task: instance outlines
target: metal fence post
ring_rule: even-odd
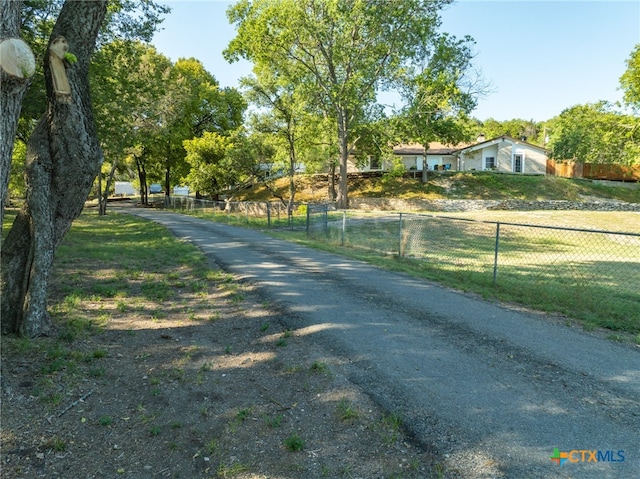
[[[266,206],[267,222],[267,226],[270,227],[271,227],[271,206],[270,202],[266,202]]]
[[[323,219],[324,220],[323,231],[325,235],[328,233],[328,208],[325,204],[324,210]]]
[[[495,247],[494,258],[493,281],[493,285],[495,288],[497,279],[498,257],[499,250],[500,228],[500,222],[496,222],[496,230]]]
[[[399,257],[403,257],[402,233],[403,225],[403,214],[399,212],[399,219],[398,240],[398,249]]]
[[[346,221],[346,210],[343,210],[343,217],[341,233],[341,246],[343,246],[345,245],[345,241]]]

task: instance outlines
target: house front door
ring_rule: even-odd
[[[514,155],[514,160],[513,171],[517,173],[521,173],[522,171],[522,163],[523,163],[522,159],[522,155],[518,154]]]

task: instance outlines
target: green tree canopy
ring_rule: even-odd
[[[215,197],[224,190],[228,190],[247,179],[256,171],[256,160],[260,157],[255,145],[246,135],[242,128],[224,135],[216,132],[204,132],[202,136],[183,141],[186,152],[186,161],[190,167],[189,172],[183,180],[192,189],[201,194],[205,194]]]
[[[22,19],[21,34],[24,40],[30,45],[36,56],[38,68],[23,102],[21,120],[17,136],[26,142],[37,121],[43,114],[46,103],[46,96],[42,64],[50,34],[65,0],[29,0],[24,2],[24,6],[22,10]],[[152,0],[117,0],[108,2],[107,16],[97,39],[97,50],[114,41],[129,42],[138,41],[149,42],[163,20],[163,16],[171,11],[168,7]]]
[[[629,105],[636,109],[640,109],[640,44],[637,44],[627,60],[627,69],[620,79],[621,86],[624,93],[624,101]]]
[[[378,90],[392,85],[406,71],[406,67],[419,60],[425,47],[437,38],[437,30],[440,24],[439,10],[451,0],[395,0],[240,0],[228,10],[228,17],[237,27],[237,35],[225,51],[226,58],[232,61],[243,57],[258,66],[276,71],[286,80],[303,87],[311,105],[333,121],[339,153],[340,178],[338,188],[338,206],[348,207],[347,184],[347,163],[350,155],[358,143],[357,125],[367,121],[367,106],[375,102]]]
[[[560,160],[573,160],[592,163],[606,163],[626,165],[637,164],[640,160],[640,119],[636,117],[617,112],[607,101],[595,104],[579,105],[566,109],[556,118],[552,120],[552,133],[550,143],[551,157]]]
[[[483,91],[473,89],[483,83],[476,79],[472,81],[466,77],[471,72],[472,50],[474,42],[471,38],[457,39],[445,34],[438,37],[431,47],[423,52],[423,62],[416,67],[409,69],[410,73],[403,79],[401,92],[405,102],[405,106],[398,115],[395,122],[404,142],[410,141],[420,143],[427,151],[430,142],[437,141],[450,144],[457,144],[468,139],[471,133],[468,129],[469,121],[468,115],[475,107],[477,102],[476,97]],[[423,167],[423,181],[427,180],[427,169]]]
[[[498,137],[504,135],[517,139],[526,138],[527,142],[539,145],[544,145],[544,123],[538,123],[533,120],[513,119],[500,122],[492,118],[490,118],[482,122],[479,120],[476,129],[478,134],[483,133],[487,139]]]

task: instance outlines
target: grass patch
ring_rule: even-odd
[[[640,331],[640,311],[637,307],[640,288],[640,236],[628,236],[609,233],[585,232],[507,224],[503,212],[499,234],[497,269],[495,271],[497,224],[485,221],[470,221],[466,218],[431,215],[403,215],[402,225],[397,214],[378,215],[349,212],[345,232],[342,232],[342,212],[336,222],[329,216],[325,227],[312,237],[297,231],[273,232],[276,236],[312,247],[358,259],[388,269],[439,282],[493,299],[521,304],[536,310],[561,313],[595,326],[637,335]],[[606,221],[607,216],[583,212],[579,215],[568,215],[576,222],[581,220],[593,229]],[[561,217],[536,213],[529,213],[529,218],[558,224]],[[610,213],[608,218],[631,217],[637,221],[637,215]],[[526,217],[520,211],[514,214],[520,220]]]
[[[339,402],[336,408],[338,416],[342,421],[347,422],[352,422],[359,418],[359,413],[356,407],[351,403],[344,398],[342,398]]]
[[[448,199],[517,199],[532,200],[541,199],[574,200],[586,196],[591,196],[631,202],[640,202],[640,189],[628,189],[601,185],[585,179],[573,179],[549,176],[535,176],[507,174],[488,172],[430,172],[428,183],[422,184],[420,174],[415,179],[410,175],[395,177],[349,178],[349,197],[364,197]],[[328,188],[327,179],[314,176],[300,175],[295,178],[298,189],[295,200],[302,202],[316,202],[325,201]],[[274,193],[280,197],[288,197],[288,178],[282,178],[274,181],[270,188],[258,185],[251,189],[245,190],[237,197],[239,201],[274,201]]]
[[[102,426],[109,426],[111,425],[113,421],[111,417],[109,416],[101,416],[98,421],[98,423]]]
[[[301,437],[296,434],[292,434],[284,440],[284,444],[286,448],[290,451],[295,452],[302,451],[305,445],[305,441]]]
[[[309,368],[311,372],[315,374],[319,374],[330,375],[330,371],[329,367],[326,363],[319,361],[314,361]]]

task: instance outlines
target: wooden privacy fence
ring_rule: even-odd
[[[548,175],[572,178],[602,179],[620,181],[640,181],[640,165],[634,166],[627,166],[612,164],[602,164],[586,163],[571,161],[565,161],[547,160],[546,173]]]

